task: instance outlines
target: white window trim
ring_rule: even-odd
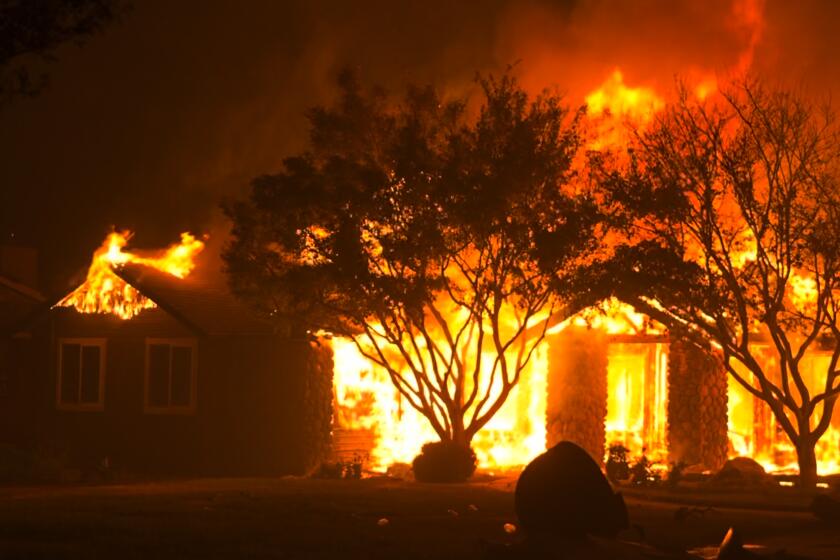
[[[145,338],[145,357],[143,403],[143,409],[145,414],[171,414],[190,415],[195,414],[197,397],[197,378],[198,348],[197,339],[193,338]],[[186,406],[150,406],[149,401],[150,346],[162,344],[178,347],[191,347],[191,360],[190,404]],[[172,354],[170,351],[170,377],[169,382],[170,399],[171,403],[171,364]]]
[[[67,411],[87,411],[96,412],[104,410],[105,391],[106,363],[107,340],[104,338],[59,338],[58,343],[58,352],[56,386],[56,405],[58,410]],[[100,349],[100,358],[98,403],[64,403],[62,400],[63,370],[63,346],[66,344],[77,344],[81,346],[98,346]],[[81,381],[80,377],[79,387],[79,391],[82,391]]]

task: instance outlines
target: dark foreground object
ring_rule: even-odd
[[[530,538],[539,539],[548,538],[581,539],[588,535],[612,537],[629,526],[627,510],[622,495],[614,492],[597,464],[583,449],[571,442],[563,441],[534,459],[523,471],[518,481],[515,492],[515,509],[521,527]]]

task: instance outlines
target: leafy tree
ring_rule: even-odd
[[[813,488],[817,474],[815,445],[828,428],[840,388],[838,362],[840,355],[840,298],[840,191],[837,186],[840,149],[832,111],[820,109],[787,90],[769,90],[756,82],[745,82],[714,102],[697,102],[685,92],[647,131],[638,134],[627,159],[619,164],[602,154],[595,158],[603,199],[627,236],[609,259],[601,260],[581,287],[581,297],[595,299],[612,293],[705,348],[718,348],[728,373],[751,394],[766,403],[797,451],[802,487]],[[823,381],[815,387],[803,373],[805,354],[827,344],[832,353]],[[772,360],[763,360],[758,344],[768,346]]]
[[[364,356],[385,369],[404,400],[426,417],[441,441],[467,447],[478,430],[499,410],[542,339],[550,316],[560,303],[536,261],[546,259],[571,267],[592,244],[597,218],[593,201],[573,192],[572,161],[579,149],[578,113],[570,112],[558,97],[547,93],[531,99],[511,77],[479,79],[481,98],[477,108],[462,100],[444,101],[431,87],[410,89],[398,104],[378,89],[364,93],[351,76],[343,76],[337,106],[310,111],[311,139],[309,151],[286,160],[281,172],[254,180],[249,200],[225,207],[233,223],[233,239],[225,254],[232,289],[274,316],[309,332],[323,330],[352,338]]]
[[[46,80],[44,73],[35,70],[39,63],[51,61],[57,48],[68,42],[80,44],[94,34],[99,32],[123,10],[126,4],[124,0],[0,0],[0,100],[22,95],[33,96],[45,86]]]

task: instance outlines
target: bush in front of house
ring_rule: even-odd
[[[467,481],[475,471],[477,462],[475,453],[470,447],[450,442],[434,442],[423,445],[421,453],[413,460],[413,468],[415,479],[419,482],[451,483]]]
[[[627,455],[630,450],[618,442],[608,447],[608,458],[605,467],[607,478],[614,484],[624,481],[630,478],[630,465]]]
[[[344,461],[328,461],[321,463],[317,470],[311,475],[315,478],[328,479],[338,479],[357,480],[362,478],[365,459],[359,455],[355,455],[352,460]]]

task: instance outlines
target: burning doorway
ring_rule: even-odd
[[[635,455],[652,452],[659,460],[667,458],[667,345],[659,342],[617,342],[608,345],[606,439],[608,445],[621,444]]]

